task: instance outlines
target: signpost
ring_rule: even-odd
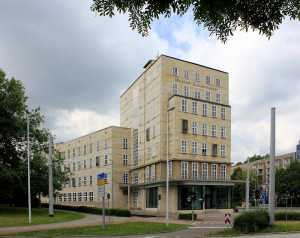
[[[262,197],[264,205],[264,209],[265,209],[265,205],[266,193],[264,193],[266,192],[262,193],[261,197]]]
[[[98,192],[98,198],[102,197],[102,207],[103,223],[103,230],[105,230],[105,205],[104,201],[105,193],[105,173],[102,173],[97,175]]]
[[[227,213],[229,214],[225,214],[225,225],[229,226],[228,227],[228,229],[231,224],[231,214]]]

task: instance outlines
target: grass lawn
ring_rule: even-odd
[[[32,208],[31,213],[32,222],[33,223],[29,224],[28,219],[29,219],[28,214],[28,208],[20,207],[19,207],[0,206],[0,227],[22,226],[33,225],[52,223],[61,222],[79,219],[84,217],[84,214],[66,212],[64,211],[58,211],[54,210],[54,215],[53,217],[49,217],[49,213],[48,209],[44,209]]]
[[[270,233],[285,232],[289,232],[300,231],[300,221],[287,221],[289,222],[283,221],[278,221],[273,225],[275,226],[269,227],[258,232],[259,233]],[[245,233],[238,232],[230,228],[231,229],[225,229],[221,231],[214,233],[209,234],[212,236],[219,235],[227,236],[231,237],[231,236],[244,234]]]
[[[140,234],[169,231],[175,229],[187,227],[187,225],[181,224],[169,224],[168,230],[165,223],[141,222],[131,222],[133,223],[127,222],[129,223],[114,224],[106,225],[104,232],[102,226],[97,226],[81,227],[61,229],[49,230],[39,231],[25,232],[10,234],[5,234],[11,236],[44,236],[48,237],[55,236],[71,236],[86,235],[84,236],[93,235],[116,235]]]

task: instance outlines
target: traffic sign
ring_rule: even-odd
[[[105,191],[99,191],[98,189],[98,197],[100,198],[101,197],[105,197]]]
[[[105,183],[105,179],[99,179],[97,182],[98,186],[104,185]]]
[[[97,175],[97,180],[104,179],[105,177],[105,173],[102,173]]]
[[[262,189],[264,193],[266,192],[267,188],[267,184],[261,184]]]
[[[278,199],[278,195],[275,195],[275,199],[277,200]]]
[[[266,199],[266,193],[262,193],[262,199]]]
[[[225,225],[226,225],[230,226],[231,224],[231,214],[227,213],[229,214],[225,214]]]

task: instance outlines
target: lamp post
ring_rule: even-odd
[[[248,156],[247,163],[247,173],[246,188],[246,211],[249,211],[249,204],[250,206],[249,201],[249,158]]]
[[[205,212],[205,195],[206,189],[205,185],[206,186],[205,182],[206,178],[206,166],[205,159],[206,153],[206,149],[202,149],[202,154],[204,157],[204,164],[202,168],[203,169],[205,170],[203,172],[202,170],[203,176],[203,180],[204,184],[203,189],[203,215]]]
[[[30,112],[26,109],[27,117],[27,139],[28,147],[27,145],[28,149],[28,202],[29,218],[29,223],[31,223],[31,196],[30,179],[30,153],[29,155],[30,151],[29,136],[29,116]]]
[[[175,107],[174,106],[167,109],[167,164],[166,169],[167,167],[166,176],[166,227],[168,227],[169,223],[169,211],[168,207],[169,197],[169,111],[171,111],[175,109]]]

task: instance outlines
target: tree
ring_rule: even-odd
[[[239,1],[235,0],[197,0],[193,1],[189,0],[125,0],[94,0],[90,10],[100,13],[100,16],[106,16],[113,17],[116,11],[124,14],[128,12],[129,14],[130,27],[137,30],[143,36],[147,36],[152,21],[161,17],[170,18],[172,14],[176,14],[182,17],[191,8],[194,16],[194,20],[198,25],[202,25],[210,31],[210,35],[214,34],[223,42],[227,41],[229,35],[233,35],[233,32],[238,28],[247,32],[249,28],[253,30],[258,30],[260,34],[264,35],[270,38],[273,32],[277,29],[285,17],[292,19],[300,19],[300,5],[299,0],[243,0]]]
[[[27,204],[27,183],[28,179],[27,172],[27,114],[28,105],[26,103],[28,98],[25,94],[25,89],[21,82],[12,78],[7,80],[5,72],[0,69],[0,195],[0,202],[9,202],[18,205],[22,205]],[[48,192],[48,176],[47,155],[49,148],[48,139],[49,131],[39,126],[43,123],[43,117],[40,113],[39,107],[30,111],[28,115],[30,124],[30,134],[31,182],[31,192],[33,199],[41,193],[47,196]],[[64,172],[60,170],[62,162],[60,157],[55,166],[54,173],[59,180],[56,183],[56,188],[61,190],[61,184],[68,181],[68,170]]]

